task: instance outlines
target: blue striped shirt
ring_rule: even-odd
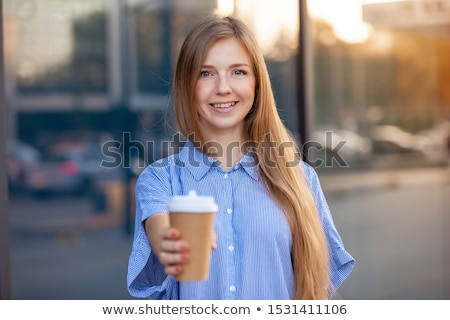
[[[256,300],[265,299],[274,300],[294,298],[294,279],[290,252],[292,243],[291,232],[283,212],[267,194],[259,175],[255,160],[250,154],[245,155],[229,172],[224,171],[214,159],[206,156],[193,147],[193,143],[187,142],[178,154],[160,160],[147,167],[139,176],[136,187],[136,219],[134,239],[128,265],[127,283],[129,292],[132,296],[153,299],[199,299],[206,300],[241,299]],[[166,207],[170,198],[174,195],[187,194],[189,190],[196,190],[197,194],[214,197],[219,209],[215,216],[214,226],[217,237],[217,249],[212,252],[209,276],[208,281],[188,282],[178,282],[171,276],[167,276],[149,244],[142,222],[154,213],[167,211]],[[355,262],[351,255],[346,251],[334,224],[316,173],[313,168],[303,163],[304,172],[316,202],[330,250],[330,270],[334,293],[351,272]]]

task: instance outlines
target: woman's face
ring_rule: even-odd
[[[231,137],[241,138],[244,120],[254,103],[256,82],[251,60],[249,54],[236,38],[231,38],[218,41],[211,46],[202,65],[200,73],[196,84],[194,101],[197,112],[200,118],[201,125],[206,138],[210,138],[220,135],[225,135]]]

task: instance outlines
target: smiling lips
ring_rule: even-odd
[[[236,105],[238,103],[236,102],[231,102],[227,103],[211,104],[209,105],[216,109],[225,109],[230,108]]]

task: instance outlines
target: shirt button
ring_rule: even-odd
[[[228,178],[228,174],[226,172],[223,176],[224,179],[227,179]]]
[[[233,212],[231,208],[228,208],[227,211],[227,213],[231,214]]]
[[[236,287],[233,285],[232,284],[229,288],[230,292],[235,292],[236,291]]]
[[[230,250],[228,251],[234,251],[234,246],[233,245],[229,245],[228,249]]]

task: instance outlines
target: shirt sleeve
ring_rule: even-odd
[[[154,213],[161,212],[167,212],[166,206],[171,195],[169,166],[163,167],[155,167],[149,166],[142,172],[137,181],[135,190],[136,204],[136,212],[134,236],[131,253],[129,258],[127,278],[127,287],[130,294],[135,297],[154,299],[177,299],[178,293],[178,284],[174,278],[164,273],[164,267],[158,260],[151,247],[144,229],[143,222]]]
[[[355,264],[354,258],[345,250],[343,242],[334,224],[333,219],[318,178],[316,171],[310,166],[304,163],[303,167],[306,178],[314,196],[319,214],[321,218],[327,240],[330,253],[330,267],[331,287],[329,291],[330,297],[334,295],[338,289],[351,273]]]

